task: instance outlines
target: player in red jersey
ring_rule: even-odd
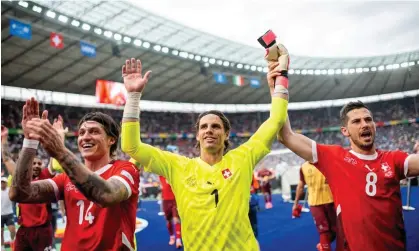
[[[172,245],[176,244],[176,248],[182,248],[181,235],[181,225],[178,212],[176,203],[175,196],[170,185],[163,176],[159,176],[160,181],[161,183],[162,199],[163,211],[165,215],[167,226],[169,232],[170,238],[169,245]],[[173,222],[175,229],[175,234],[174,236],[173,229]]]
[[[136,211],[138,199],[139,173],[135,165],[127,161],[112,160],[112,157],[116,150],[119,136],[119,125],[109,116],[99,112],[88,113],[80,120],[78,128],[78,147],[84,160],[84,164],[61,142],[60,137],[47,119],[47,111],[43,112],[41,120],[39,116],[39,107],[37,101],[33,98],[26,101],[23,111],[22,125],[25,137],[22,150],[20,154],[9,195],[13,200],[23,203],[45,203],[64,199],[66,208],[67,224],[61,248],[62,251],[78,250],[82,251],[123,250],[134,250],[134,235],[136,219]],[[59,162],[65,172],[51,179],[31,182],[32,170],[28,167],[35,155],[39,142],[48,153]]]
[[[265,168],[262,168],[262,169],[258,171],[258,176],[260,180],[260,185],[262,192],[264,196],[265,202],[265,208],[268,209],[272,208],[273,207],[272,202],[272,196],[271,185],[270,181],[275,177],[271,171]]]
[[[356,251],[360,250],[377,251],[404,251],[406,247],[406,238],[405,234],[399,181],[408,176],[419,176],[419,154],[410,155],[401,151],[389,151],[377,150],[374,144],[376,128],[371,111],[360,101],[348,103],[341,109],[341,133],[350,140],[350,150],[337,145],[327,145],[319,144],[305,136],[292,131],[289,120],[279,132],[278,140],[295,153],[304,159],[313,163],[325,176],[330,186],[333,196],[339,223],[342,227],[346,239],[344,244],[337,235],[337,251],[345,248]],[[271,67],[268,72],[272,73],[278,70]],[[268,77],[270,85],[274,80]]]

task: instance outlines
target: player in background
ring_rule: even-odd
[[[119,136],[119,126],[110,116],[99,112],[88,113],[80,121],[78,127],[78,148],[84,160],[84,164],[64,145],[58,133],[47,119],[48,112],[44,111],[40,120],[38,102],[33,98],[26,101],[23,110],[22,126],[25,138],[23,144],[23,148],[18,159],[12,186],[9,195],[12,199],[21,203],[48,203],[64,199],[67,219],[67,224],[61,247],[62,251],[78,250],[82,251],[123,250],[134,250],[134,235],[136,219],[136,211],[138,199],[138,192],[139,172],[131,162],[112,159],[116,150]],[[65,172],[51,179],[32,182],[32,169],[28,167],[35,155],[40,142],[50,156],[57,160]]]
[[[163,176],[159,176],[160,182],[161,182],[162,200],[163,211],[165,215],[167,228],[170,236],[169,245],[173,245],[176,244],[176,248],[182,248],[181,235],[181,225],[178,213],[175,196],[170,185]]]
[[[12,202],[9,198],[8,193],[9,192],[8,181],[7,177],[1,177],[1,239],[2,251],[6,250],[5,249],[4,242],[4,227],[8,226],[7,227],[10,233],[11,240],[10,245],[13,249],[13,244],[15,237],[16,233],[14,217],[13,206]]]
[[[372,113],[363,102],[348,102],[340,111],[341,129],[342,134],[350,140],[350,150],[337,145],[327,145],[319,144],[304,135],[293,132],[288,119],[278,136],[278,140],[292,151],[307,161],[313,163],[326,178],[331,189],[339,222],[342,226],[346,240],[344,244],[337,238],[337,250],[343,250],[344,246],[348,246],[350,250],[387,251],[404,251],[406,247],[406,237],[402,212],[402,206],[399,181],[405,178],[419,175],[419,154],[410,154],[400,151],[388,151],[376,149],[374,143],[376,132],[376,128]],[[274,81],[271,76],[276,70],[270,66],[267,78],[270,83]]]
[[[295,199],[293,208],[293,215],[298,217],[301,212],[301,205],[299,205],[299,200],[303,197],[304,187],[307,183],[308,189],[308,202],[313,219],[320,236],[320,242],[317,246],[317,250],[322,251],[331,250],[331,243],[336,239],[336,212],[334,207],[332,194],[326,179],[322,173],[314,166],[308,162],[305,162],[300,169],[300,180],[297,186]],[[294,214],[297,210],[298,214]]]
[[[265,208],[270,210],[273,206],[272,201],[272,195],[271,180],[275,178],[275,177],[274,173],[266,168],[262,168],[262,169],[258,171],[258,177],[260,181],[260,185],[265,201]]]
[[[122,128],[122,150],[143,165],[146,171],[152,172],[165,177],[170,184],[176,197],[177,204],[182,224],[183,240],[185,249],[202,251],[209,250],[258,250],[258,245],[250,225],[248,217],[250,196],[249,189],[252,179],[253,169],[260,160],[268,154],[276,134],[285,121],[288,102],[288,91],[285,85],[289,79],[279,73],[274,73],[272,77],[277,77],[279,83],[271,89],[272,102],[270,116],[247,142],[237,148],[226,153],[229,143],[230,123],[223,113],[216,111],[210,111],[200,114],[196,123],[196,134],[197,146],[200,150],[200,157],[190,158],[178,155],[141,142],[139,117],[140,111],[140,98],[151,72],[142,75],[141,60],[130,59],[122,68],[124,83],[128,93],[128,98],[124,110]]]

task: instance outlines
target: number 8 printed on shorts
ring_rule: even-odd
[[[365,191],[368,196],[375,196],[377,191],[376,182],[377,184],[377,174],[373,172],[369,172],[366,176],[366,184]]]

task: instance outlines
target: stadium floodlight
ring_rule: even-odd
[[[294,74],[294,69],[291,69],[287,72],[291,75]]]
[[[237,63],[237,68],[240,69],[244,68],[243,67],[243,64],[239,63],[238,65]]]
[[[202,60],[204,62],[208,62],[209,58],[208,60],[208,57],[203,57]]]
[[[64,23],[67,23],[68,19],[68,17],[63,15],[59,15],[58,20]]]
[[[177,50],[173,50],[172,53],[173,55],[177,56],[179,53],[179,51]]]
[[[389,70],[393,69],[393,65],[388,65],[385,67],[388,71]]]
[[[327,70],[323,70],[321,71],[322,75],[326,75],[327,74]]]
[[[257,67],[257,71],[262,72],[263,68],[261,67]]]
[[[328,72],[328,75],[334,75],[334,70],[332,69],[330,69],[326,72]]]
[[[84,23],[82,26],[82,29],[87,31],[91,29],[89,28],[91,28],[89,24]]]
[[[157,45],[153,46],[153,49],[157,51],[160,51],[161,50],[161,46],[160,45]]]
[[[143,42],[142,46],[145,48],[150,48],[150,43],[148,42]]]
[[[266,73],[268,72],[268,67],[263,67],[263,72]]]
[[[295,70],[295,74],[299,75],[300,74],[300,70],[296,69],[298,70]]]
[[[257,70],[256,69],[256,66],[253,65],[249,68],[253,71]]]
[[[184,58],[188,58],[188,53],[183,51],[182,50],[179,54],[180,57]]]
[[[41,13],[42,12],[42,8],[38,6],[34,5],[32,9],[34,11],[38,13]]]
[[[46,13],[46,17],[47,16],[51,18],[55,18],[56,14],[56,13],[50,10],[49,9]]]
[[[416,63],[414,62],[410,62],[409,61],[408,66],[412,66]],[[419,62],[418,63],[419,65]]]
[[[363,71],[363,69],[361,68],[356,68],[355,72],[356,70],[356,73],[362,73]]]
[[[419,60],[418,59],[417,64],[419,64]]]
[[[308,76],[309,75],[313,75],[314,74],[314,70],[310,69],[308,70],[307,71]]]
[[[224,61],[223,64],[223,66],[227,67],[231,64],[227,61]]]
[[[80,22],[79,21],[74,19],[71,23],[71,25],[76,26],[74,27],[78,27],[80,24]]]
[[[209,61],[210,64],[215,64],[216,60],[214,58],[210,58]]]
[[[196,55],[195,58],[196,61],[200,61],[201,60],[201,56],[200,55]]]
[[[355,69],[351,68],[350,70],[349,68],[349,74],[351,74],[355,73]]]
[[[194,59],[194,54],[188,54],[189,59]]]
[[[369,72],[369,68],[363,68],[363,72]]]
[[[222,60],[217,60],[217,64],[220,65],[222,65]]]
[[[373,72],[377,71],[377,67],[371,67],[371,71]]]
[[[342,72],[342,70],[340,69],[336,69],[335,72],[335,74],[340,75]]]
[[[307,74],[307,70],[305,69],[304,68],[301,72],[302,75],[306,75]]]
[[[168,53],[169,52],[169,48],[167,47],[163,47],[162,50],[163,53]]]
[[[245,65],[244,68],[244,69],[249,70],[250,68],[250,66],[249,65]]]
[[[134,40],[134,45],[139,46],[143,45],[142,44],[142,41],[137,39]]]
[[[393,69],[396,69],[400,68],[400,64],[393,64]]]
[[[313,71],[315,72],[315,75],[320,75],[322,73],[320,72],[322,71],[318,70]]]
[[[379,72],[380,71],[383,71],[385,67],[382,65],[378,67]]]
[[[403,62],[402,64],[401,62],[401,67],[404,67],[402,68],[407,67],[408,67],[408,62]]]
[[[28,2],[24,1],[19,1],[18,4],[23,7],[27,8],[29,6]]]
[[[348,74],[349,72],[349,70],[347,69],[343,69],[342,72],[342,74]]]
[[[104,33],[104,37],[105,36],[109,38],[112,37],[112,32],[110,31],[105,31]]]
[[[204,64],[205,67],[209,67],[209,63],[208,62]]]
[[[125,36],[123,39],[124,42],[126,43],[130,43],[132,39],[129,37]]]

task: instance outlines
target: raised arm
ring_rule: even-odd
[[[141,142],[139,117],[140,113],[140,100],[142,92],[148,81],[151,71],[149,71],[142,77],[142,68],[141,61],[133,58],[130,60],[126,60],[126,64],[122,68],[122,74],[124,78],[125,87],[128,93],[128,97],[125,105],[122,122],[121,145],[122,151],[126,153],[144,167],[146,171],[150,171],[157,174],[165,177],[170,180],[171,172],[170,166],[172,165],[173,161],[177,161],[183,158],[181,156],[161,150],[148,144]]]
[[[317,157],[313,155],[313,150],[316,146],[314,141],[304,135],[293,132],[290,124],[289,117],[283,127],[279,132],[278,137],[278,141],[284,145],[293,152],[305,160],[311,162],[316,161]]]
[[[8,128],[2,125],[1,128],[1,138],[2,148],[1,150],[2,154],[2,158],[3,162],[6,167],[7,171],[8,171],[9,175],[13,175],[14,172],[16,167],[16,163],[13,160],[9,149],[8,140]]]
[[[87,168],[70,150],[66,148],[59,133],[47,119],[47,113],[45,110],[43,114],[43,119],[35,118],[27,122],[27,128],[29,132],[29,136],[33,139],[40,142],[49,155],[57,160],[71,180],[86,197],[88,199],[104,207],[111,206],[129,198],[129,192],[125,184],[118,179],[111,178],[107,180],[105,180]],[[32,101],[37,103],[33,106],[38,106],[37,101]]]
[[[37,116],[39,117],[39,113],[38,104],[33,100],[27,100],[23,108],[23,113],[22,124],[24,135],[23,147],[20,153],[18,161],[17,160],[15,171],[13,175],[12,182],[9,192],[9,196],[11,200],[22,203],[39,203],[55,201],[54,187],[47,181],[38,181],[32,182],[32,166],[33,160],[36,154],[36,150],[38,146],[37,142],[29,138],[27,127],[27,124],[30,119]]]

